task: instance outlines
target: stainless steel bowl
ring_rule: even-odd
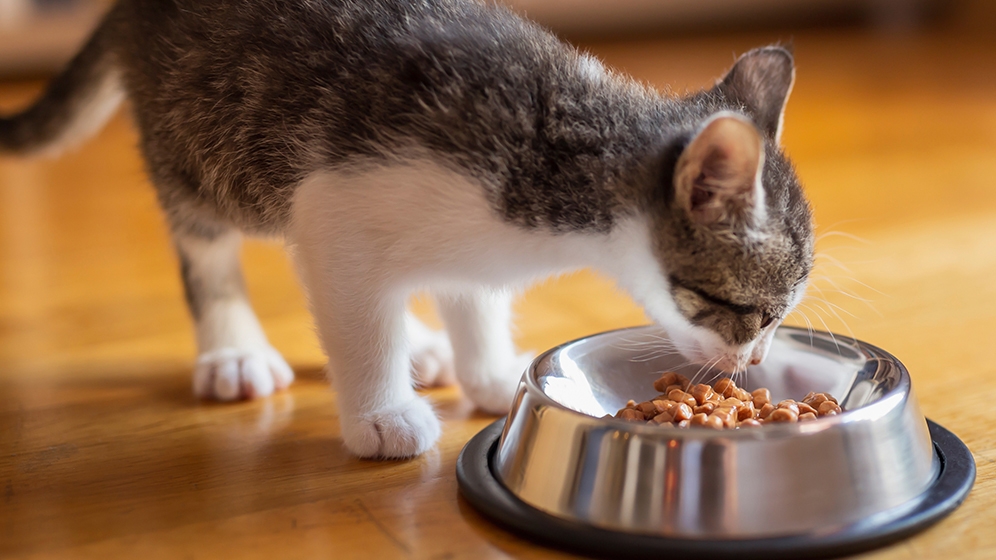
[[[614,531],[666,537],[738,539],[807,534],[832,534],[856,523],[884,523],[909,511],[940,471],[926,422],[915,399],[907,370],[895,357],[874,346],[790,327],[779,328],[766,363],[747,369],[745,388],[769,387],[774,401],[786,398],[800,399],[811,390],[833,393],[847,412],[807,423],[768,425],[758,428],[726,431],[642,425],[609,418],[630,399],[645,400],[657,394],[651,385],[661,372],[675,370],[690,376],[699,372],[698,366],[681,366],[685,359],[657,351],[664,333],[657,327],[649,326],[599,334],[554,348],[537,358],[525,373],[491,465],[496,477],[512,495],[536,509],[556,517]]]

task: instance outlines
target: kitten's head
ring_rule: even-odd
[[[661,265],[671,298],[658,298],[659,305],[648,305],[648,312],[666,328],[684,355],[699,361],[715,360],[718,367],[733,372],[764,359],[776,328],[802,297],[813,262],[813,240],[811,212],[792,167],[779,148],[783,111],[795,76],[791,54],[782,48],[771,47],[751,51],[740,58],[718,85],[687,100],[700,114],[679,150],[666,165],[665,186],[651,214],[653,250]]]

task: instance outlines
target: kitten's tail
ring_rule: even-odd
[[[48,86],[41,98],[22,112],[8,117],[0,117],[0,153],[33,154],[55,154],[88,138],[99,130],[113,115],[125,96],[110,44],[112,22],[105,20],[67,67]]]

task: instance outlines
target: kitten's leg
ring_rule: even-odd
[[[415,382],[419,387],[435,387],[453,385],[456,381],[451,341],[445,332],[432,330],[409,312],[405,314],[406,330],[411,356],[411,367]]]
[[[293,372],[278,352],[271,347],[246,297],[238,254],[242,237],[234,230],[221,230],[213,234],[174,233],[174,239],[180,260],[186,299],[195,322],[199,357],[194,371],[193,387],[195,395],[202,398],[213,398],[224,401],[265,396],[288,386],[293,381]]]
[[[338,246],[339,231],[323,231],[323,222],[316,220],[302,220],[293,237],[294,251],[302,280],[306,287],[322,345],[329,359],[332,384],[336,392],[341,432],[345,446],[357,456],[371,458],[403,458],[421,454],[435,444],[441,432],[440,423],[428,401],[415,393],[411,372],[411,361],[406,334],[406,293],[390,286],[384,279],[376,253]]]
[[[517,354],[511,335],[511,294],[501,291],[480,290],[473,292],[447,295],[438,298],[441,312],[452,342],[455,358],[456,375],[464,392],[481,410],[496,414],[507,413],[523,372],[531,360],[530,354]]]

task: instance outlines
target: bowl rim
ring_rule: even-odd
[[[536,381],[537,366],[541,363],[550,360],[551,356],[577,343],[600,336],[628,331],[662,327],[653,323],[603,331],[584,336],[559,344],[538,355],[529,365],[523,375],[523,382],[534,398],[538,398],[558,411],[576,415],[588,422],[600,424],[643,436],[671,439],[715,440],[719,438],[730,438],[740,440],[759,440],[791,437],[802,434],[807,435],[829,430],[839,425],[870,421],[887,415],[898,407],[903,407],[909,399],[912,388],[911,378],[905,365],[892,354],[876,346],[852,337],[846,337],[847,343],[857,346],[866,354],[878,355],[878,363],[885,361],[898,369],[899,379],[895,386],[877,399],[867,404],[831,417],[823,417],[811,422],[782,423],[746,429],[729,429],[717,430],[703,427],[651,426],[644,423],[631,422],[613,417],[596,417],[568,407],[549,396]],[[789,325],[780,325],[777,330],[783,329],[800,332],[810,335],[826,335],[837,337],[835,333]]]

